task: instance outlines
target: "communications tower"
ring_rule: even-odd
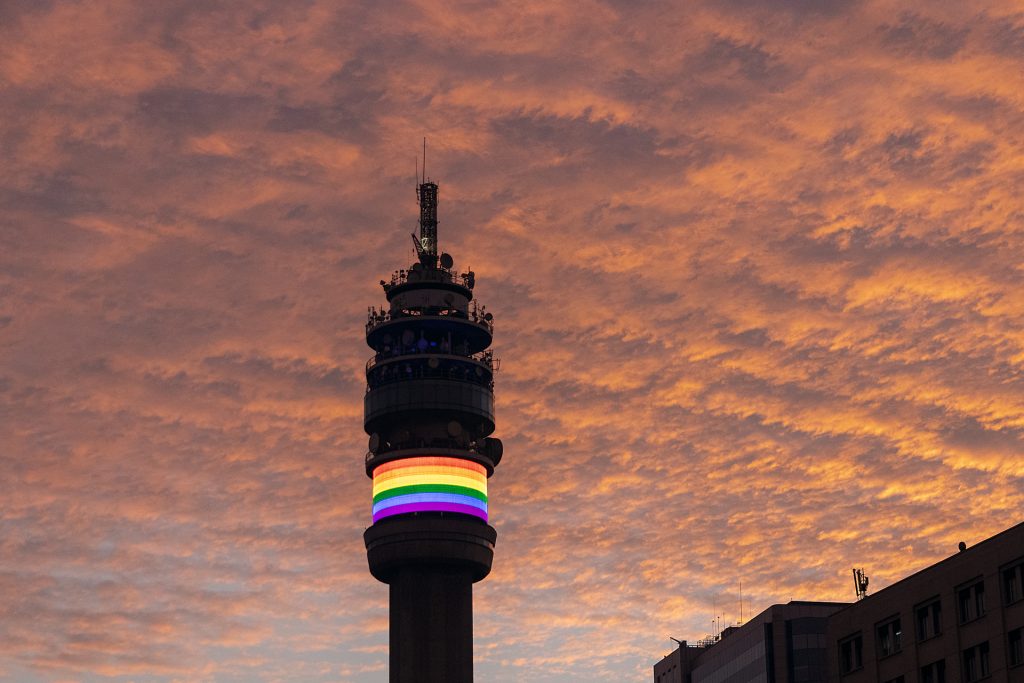
[[[487,481],[502,457],[502,441],[490,436],[495,429],[493,383],[496,362],[491,351],[493,316],[473,299],[475,273],[453,271],[453,258],[446,253],[438,254],[437,229],[438,185],[424,178],[416,190],[420,211],[418,235],[412,235],[419,261],[381,281],[388,303],[387,309],[370,307],[365,337],[374,354],[366,366],[367,390],[364,401],[364,426],[370,440],[364,468],[373,481],[373,524],[363,533],[371,575],[390,586],[390,682],[395,683],[470,683],[473,678],[472,584],[485,578],[491,569],[496,532],[488,523]]]

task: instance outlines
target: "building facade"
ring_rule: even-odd
[[[827,678],[827,617],[844,607],[844,603],[793,601],[786,604],[773,605],[740,627],[731,627],[724,630],[721,638],[706,647],[681,646],[654,667],[654,683],[824,683]]]
[[[980,681],[1024,683],[1024,645],[1022,641],[1024,614],[1024,524],[1019,524],[970,548],[965,549],[837,612],[828,620],[830,683],[970,683]]]
[[[701,645],[692,645],[682,640],[676,649],[654,665],[654,677],[655,683],[690,683],[693,663],[696,659],[706,648]]]

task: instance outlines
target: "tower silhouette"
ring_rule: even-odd
[[[472,584],[485,578],[491,569],[496,532],[488,523],[487,481],[502,456],[502,441],[490,436],[495,429],[493,379],[497,364],[489,348],[493,331],[493,316],[473,299],[474,271],[456,273],[451,255],[437,252],[438,185],[423,178],[416,191],[420,210],[419,235],[413,235],[418,261],[381,283],[388,301],[387,310],[370,307],[365,337],[374,354],[366,365],[367,389],[364,401],[364,429],[370,435],[365,467],[373,482],[373,524],[363,533],[371,574],[390,586],[390,681],[394,683],[461,683],[473,680]]]

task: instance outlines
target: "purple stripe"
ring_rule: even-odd
[[[416,512],[454,512],[472,515],[487,521],[488,517],[486,512],[475,507],[453,503],[431,502],[429,503],[414,503],[386,508],[373,515],[373,521],[376,522],[385,517]]]

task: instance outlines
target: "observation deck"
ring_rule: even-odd
[[[418,309],[402,309],[386,311],[370,311],[366,325],[367,344],[376,349],[388,346],[388,351],[397,346],[404,352],[409,351],[416,345],[418,333],[439,333],[451,330],[453,325],[458,326],[458,334],[466,341],[465,354],[468,355],[482,351],[490,345],[493,339],[493,320],[488,313],[481,314],[476,306],[465,312],[452,308],[426,307]],[[404,334],[410,330],[414,336],[410,338]]]
[[[413,353],[397,355],[393,353],[389,355],[379,354],[371,358],[366,365],[367,391],[371,390],[392,382],[424,379],[440,379],[459,380],[481,385],[493,391],[493,377],[497,362],[493,357],[493,352],[482,352],[470,356],[443,354],[429,354]]]
[[[475,274],[472,270],[459,274],[445,267],[425,268],[420,264],[414,264],[408,270],[403,269],[395,271],[392,275],[389,282],[383,280],[379,281],[389,301],[398,296],[408,291],[426,287],[447,290],[471,298],[472,290],[475,285]]]

